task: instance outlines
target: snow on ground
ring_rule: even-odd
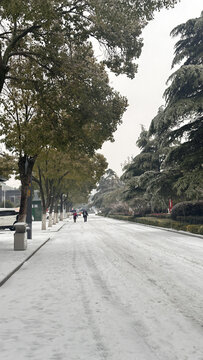
[[[60,222],[44,231],[41,230],[41,222],[37,221],[32,223],[32,239],[27,239],[27,249],[24,251],[14,251],[14,231],[0,229],[0,282],[19,265],[24,261],[39,247],[48,239],[52,237],[57,230],[65,224]]]
[[[104,360],[203,360],[203,239],[140,225],[104,218],[89,216],[86,224],[80,217],[75,224],[70,220],[16,273],[1,287],[0,312],[0,358],[6,360],[42,360]]]

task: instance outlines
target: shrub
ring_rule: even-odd
[[[104,216],[108,216],[108,215],[111,210],[111,208],[110,207],[106,207],[102,209],[102,215]]]
[[[162,226],[170,227],[170,222],[169,222],[166,220],[163,225],[163,221],[159,221],[159,219],[147,217],[139,217],[141,218],[136,218],[135,221],[139,223],[150,225],[157,226]]]
[[[175,220],[176,220],[177,216],[185,216],[183,217],[190,216],[203,216],[203,201],[196,201],[192,202],[184,202],[176,204],[173,208],[171,214],[171,218]]]
[[[169,228],[180,231],[185,231],[197,234],[203,235],[203,225],[189,225],[176,221],[168,219],[159,219],[152,217],[140,217],[134,218],[136,217],[122,215],[118,214],[113,214],[115,215],[109,215],[107,216],[115,219],[122,220],[135,221],[133,222],[149,225],[160,227]]]
[[[177,216],[176,219],[177,221],[185,223],[185,222],[189,224],[203,224],[203,216]]]
[[[203,235],[203,225],[199,227],[199,229],[198,233],[202,235]]]
[[[119,220],[122,220],[133,221],[133,217],[128,215],[127,217],[127,215],[115,214],[109,214],[108,217]]]
[[[198,234],[199,232],[199,228],[201,228],[197,225],[187,225],[187,231],[189,232]]]
[[[122,205],[118,204],[120,205],[115,206],[109,211],[109,215],[114,215],[115,213],[115,215],[119,214],[128,216],[130,215],[129,212],[129,208],[123,205]]]
[[[141,213],[134,213],[134,218],[143,217],[143,214]]]
[[[188,231],[187,230],[186,226],[187,228],[187,226],[182,223],[178,222],[173,222],[172,224],[172,228],[176,230]]]
[[[167,213],[150,213],[152,214],[147,214],[146,217],[153,217],[163,219],[161,218],[166,219],[170,219],[171,215]]]

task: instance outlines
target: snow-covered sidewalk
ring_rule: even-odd
[[[14,251],[14,232],[9,230],[0,230],[0,284],[19,266],[28,258],[40,247],[49,239],[53,237],[56,232],[60,230],[60,228],[68,221],[66,220],[63,222],[61,221],[55,225],[50,228],[47,227],[47,230],[41,230],[41,222],[37,221],[32,223],[32,239],[27,239],[27,249],[24,251]]]

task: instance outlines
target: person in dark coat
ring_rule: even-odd
[[[77,211],[73,212],[73,216],[74,222],[76,222],[77,216],[77,212],[75,212]]]
[[[87,218],[88,214],[87,210],[83,210],[83,214],[84,222],[87,222]]]

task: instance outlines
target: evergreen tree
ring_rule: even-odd
[[[166,204],[164,200],[162,200],[160,195],[151,187],[152,182],[155,180],[160,173],[161,164],[162,164],[164,157],[159,148],[159,143],[156,138],[151,138],[147,130],[142,126],[142,130],[138,139],[137,144],[141,151],[137,156],[135,156],[131,163],[124,168],[124,172],[121,178],[125,183],[122,198],[126,201],[128,201],[129,205],[133,208],[135,213],[143,213],[151,209],[160,208],[158,209],[166,208]]]
[[[117,175],[112,169],[108,169],[105,173],[101,178],[97,187],[96,194],[93,196],[92,200],[92,204],[98,208],[99,209],[103,210],[107,209],[107,211],[108,211],[119,202],[120,198],[120,190],[123,184],[122,182]]]
[[[174,60],[172,66],[182,62],[181,66],[169,79],[170,85],[165,92],[166,105],[160,108],[156,116],[151,122],[149,132],[143,128],[137,143],[141,151],[126,168],[122,178],[125,182],[124,199],[130,201],[128,202],[136,208],[141,202],[152,209],[156,208],[163,209],[167,207],[168,199],[172,198],[175,202],[190,199],[202,198],[203,194],[203,170],[202,166],[203,162],[203,98],[203,51],[203,12],[199,18],[189,20],[184,24],[177,26],[171,33],[172,36],[180,35],[180,40],[176,43]]]
[[[175,55],[173,65],[178,63],[184,61],[182,65],[169,79],[170,85],[165,92],[166,106],[161,115],[156,117],[152,122],[149,131],[149,135],[153,135],[159,137],[161,144],[170,148],[164,164],[163,171],[170,172],[173,178],[174,172],[178,175],[173,185],[177,192],[177,195],[181,197],[184,195],[186,199],[202,198],[203,192],[203,170],[202,166],[203,160],[203,155],[202,151],[203,145],[203,51],[203,12],[199,18],[189,20],[184,24],[178,26],[170,33],[174,36],[180,35],[181,39],[177,43],[175,47]]]

